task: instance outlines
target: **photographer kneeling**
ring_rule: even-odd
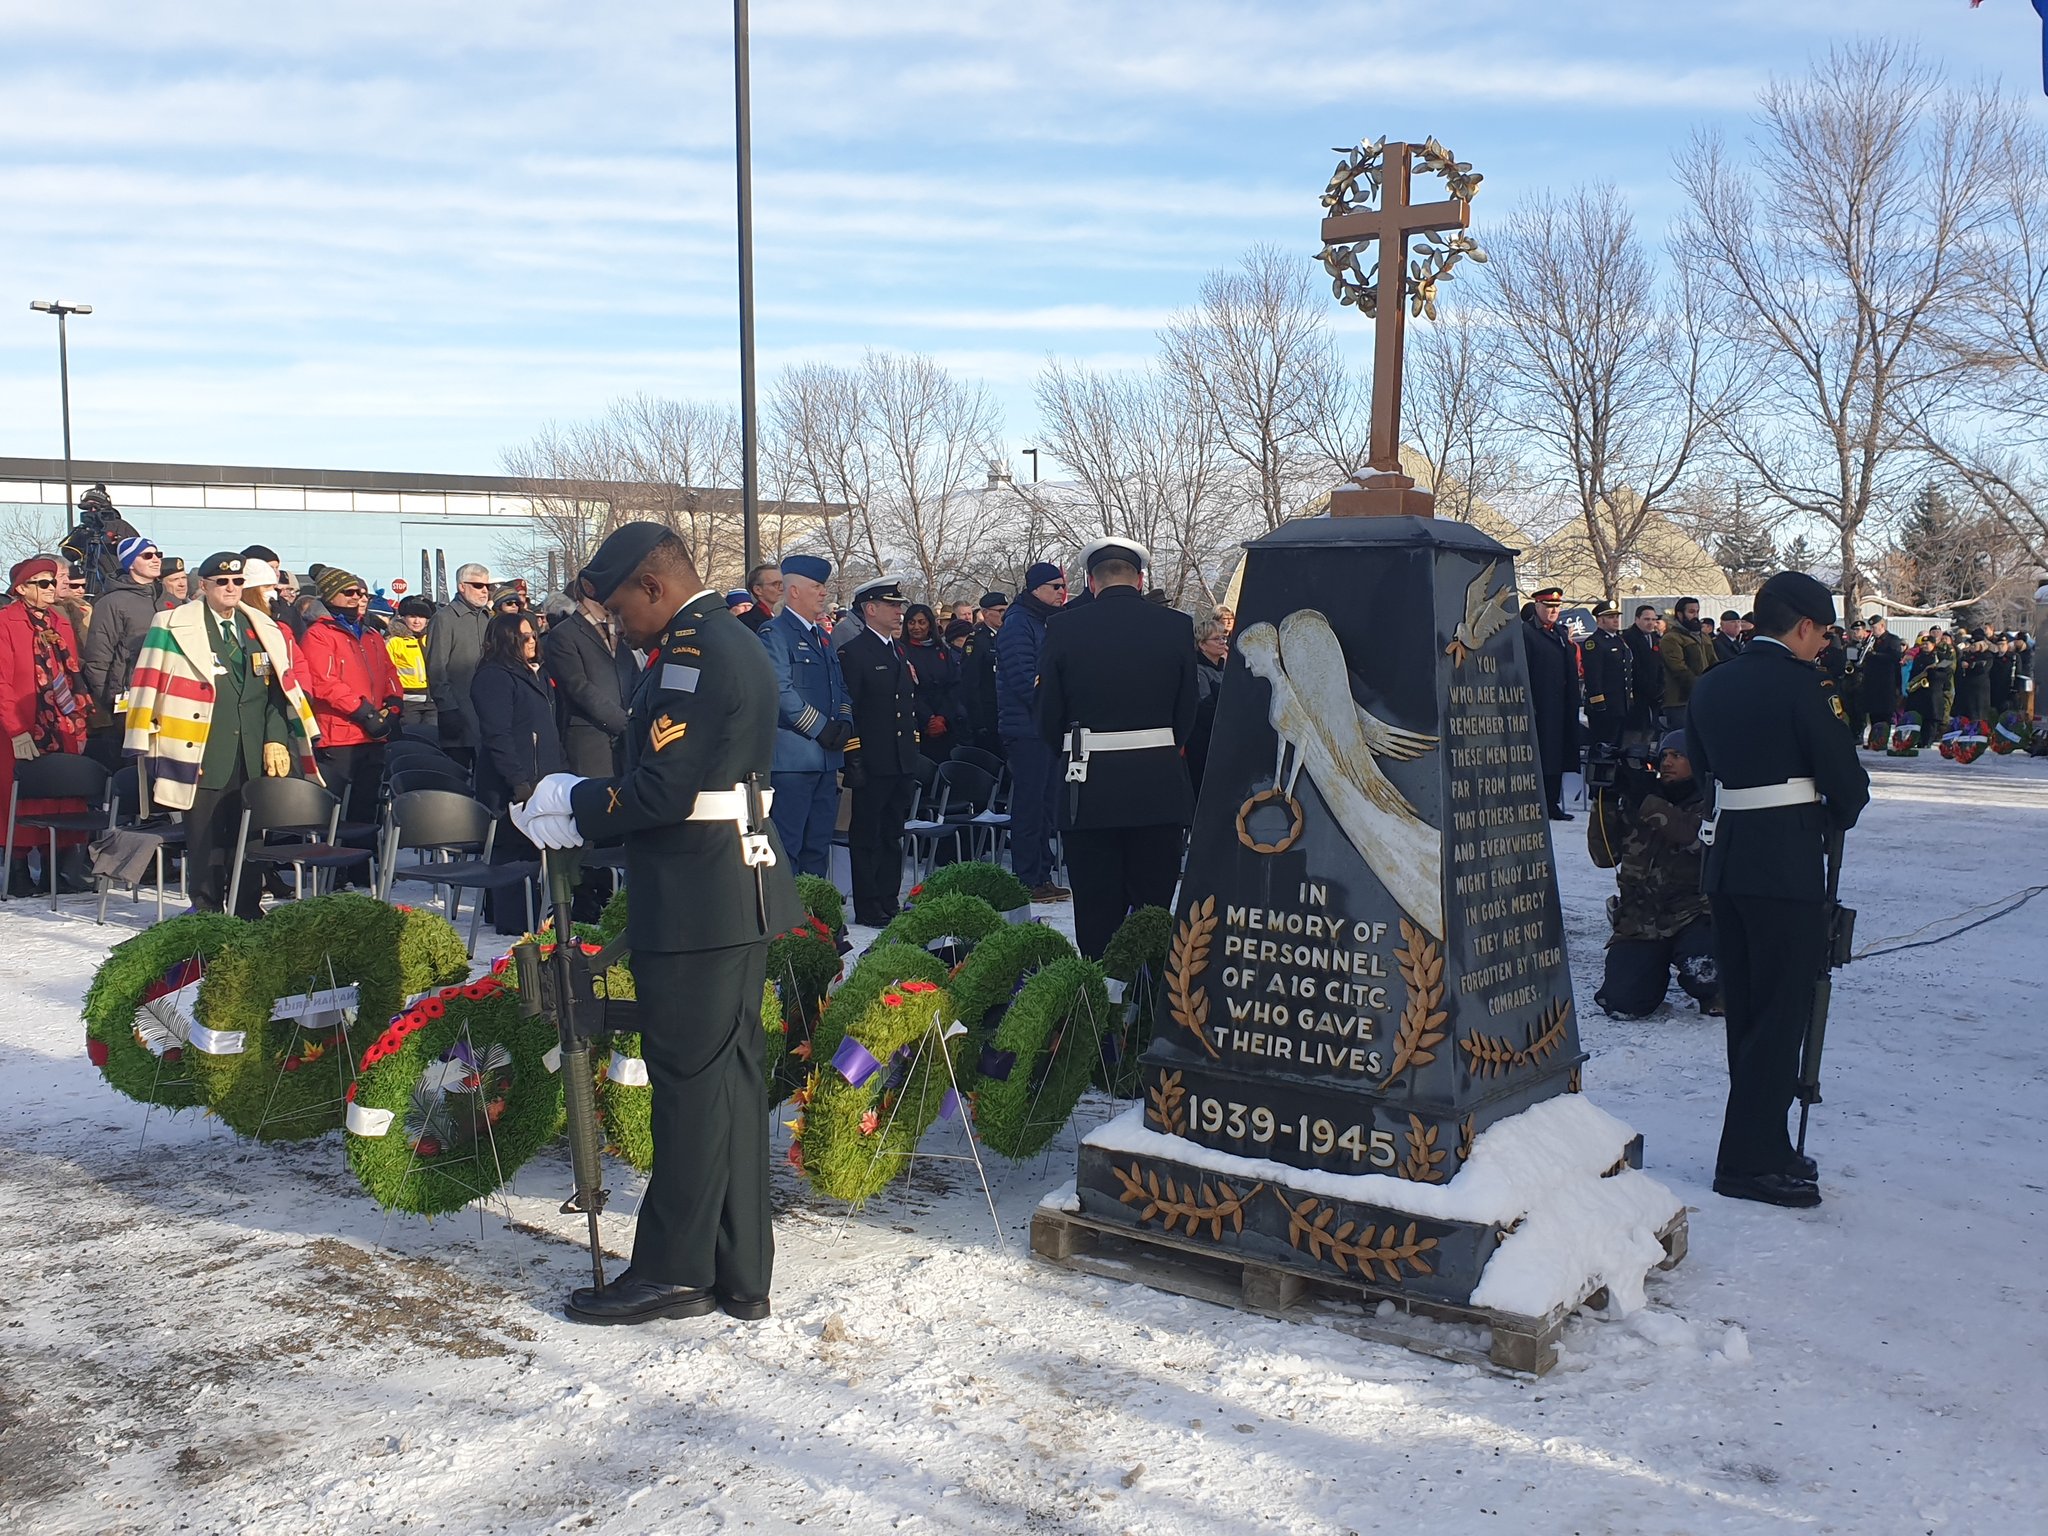
[[[1618,893],[1607,904],[1614,931],[1607,948],[1604,981],[1594,1000],[1611,1017],[1640,1019],[1662,1004],[1674,966],[1681,986],[1711,1017],[1721,1014],[1721,989],[1714,957],[1708,899],[1701,891],[1703,797],[1684,749],[1684,733],[1676,730],[1665,734],[1654,754],[1647,748],[1606,749],[1587,768],[1594,809],[1588,836],[1590,854],[1599,867],[1617,869]]]

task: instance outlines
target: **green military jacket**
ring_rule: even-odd
[[[214,658],[213,680],[215,695],[201,761],[199,788],[220,788],[230,779],[238,758],[246,779],[262,778],[264,744],[290,745],[281,685],[270,658],[240,607],[224,623],[208,609],[204,618]],[[226,625],[232,623],[235,643],[230,645]]]

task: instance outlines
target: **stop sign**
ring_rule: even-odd
[[[408,589],[408,584],[404,578],[396,578],[391,581],[390,590],[395,593],[401,595],[405,594]]]

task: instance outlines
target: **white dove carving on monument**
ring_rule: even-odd
[[[1434,748],[1438,738],[1389,725],[1355,703],[1341,644],[1324,615],[1302,609],[1275,626],[1260,622],[1242,633],[1237,644],[1249,670],[1270,686],[1269,720],[1279,737],[1274,781],[1290,795],[1304,766],[1340,829],[1401,907],[1434,938],[1444,938],[1441,833],[1423,820],[1379,768],[1377,756],[1409,761]]]
[[[1486,591],[1493,579],[1498,566],[1489,563],[1471,583],[1466,593],[1465,614],[1445,650],[1460,665],[1467,655],[1480,649],[1486,641],[1503,629],[1508,622],[1512,588],[1504,588],[1489,597]]]

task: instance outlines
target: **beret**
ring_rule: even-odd
[[[808,554],[793,554],[784,557],[780,563],[780,570],[785,576],[795,575],[823,584],[829,582],[832,572],[831,562],[821,557]]]
[[[163,574],[167,576],[182,573],[186,570],[185,561],[180,557],[166,555],[163,561]]]
[[[1834,623],[1836,615],[1833,597],[1825,585],[1811,576],[1798,571],[1781,571],[1768,579],[1760,589],[1759,595],[1769,595],[1784,603],[1799,615],[1822,625]]]
[[[202,579],[243,574],[244,560],[241,555],[223,551],[209,555],[198,569],[198,574]]]
[[[583,594],[604,603],[630,578],[655,547],[672,535],[667,528],[652,522],[630,522],[622,525],[607,536],[578,578],[578,588]]]
[[[977,606],[982,609],[997,608],[1006,608],[1010,602],[1008,596],[1002,592],[993,590],[982,594]]]
[[[1086,545],[1078,554],[1077,559],[1085,571],[1092,571],[1099,564],[1113,560],[1121,560],[1143,571],[1148,567],[1148,553],[1142,545],[1130,540],[1109,538]]]

